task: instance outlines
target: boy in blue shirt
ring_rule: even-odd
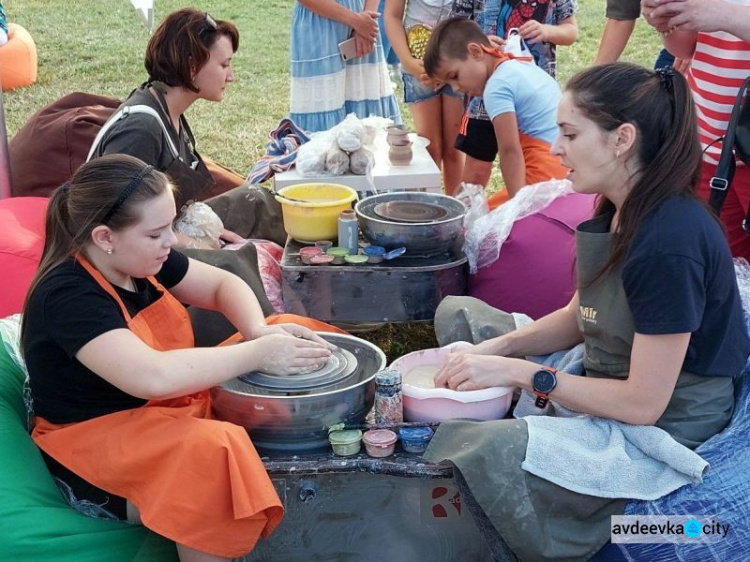
[[[482,96],[495,133],[501,170],[508,194],[511,198],[525,185],[567,176],[568,170],[560,164],[559,158],[549,153],[557,133],[556,112],[561,93],[557,82],[545,72],[533,64],[521,61],[492,47],[488,38],[475,22],[459,18],[453,18],[442,22],[433,30],[424,59],[425,72],[431,79],[448,84],[455,90],[471,96]],[[494,197],[490,199],[490,207],[499,201]]]
[[[536,64],[554,78],[556,73],[556,46],[573,44],[579,38],[575,16],[577,5],[577,0],[539,0],[531,3],[521,0],[454,0],[450,16],[461,17],[475,21],[487,36],[497,36],[502,40],[507,40],[511,28],[517,28],[533,57]],[[467,155],[464,169],[463,182],[486,185],[491,177],[492,164],[497,154],[494,131],[481,99],[473,98],[468,103],[462,129],[455,143],[455,147]]]

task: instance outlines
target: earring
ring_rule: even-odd
[[[619,148],[616,148],[615,151],[615,158],[618,159],[620,154]]]
[[[110,248],[107,248],[106,253],[107,255],[111,255],[113,254],[113,250],[110,246]]]

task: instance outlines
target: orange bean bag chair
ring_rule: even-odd
[[[36,46],[33,39],[28,31],[20,25],[9,23],[8,43],[0,48],[0,79],[2,83],[2,90],[6,91],[18,88],[30,86],[36,82],[37,78],[38,63]]]
[[[40,261],[44,242],[44,223],[48,199],[37,197],[19,197],[0,200],[0,263],[0,271],[3,275],[2,286],[0,293],[0,318],[21,312],[28,289]]]

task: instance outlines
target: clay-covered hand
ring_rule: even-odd
[[[528,20],[519,28],[519,32],[526,43],[531,44],[548,41],[549,39],[549,27],[545,24],[543,24],[535,20]]]
[[[259,350],[259,356],[256,360],[257,370],[270,374],[281,375],[291,375],[302,372],[307,372],[321,368],[332,353],[327,345],[294,336],[287,333],[272,333],[253,340]]]
[[[485,355],[477,355],[469,353],[455,353],[450,355],[435,377],[435,388],[448,388],[459,391],[469,391],[502,386],[515,386],[514,381],[528,373],[529,379],[539,367],[525,360]]]
[[[267,325],[261,326],[254,330],[252,337],[255,339],[263,336],[276,334],[289,335],[318,343],[332,350],[337,347],[326,341],[310,329],[300,325],[291,323],[282,323],[284,324]]]

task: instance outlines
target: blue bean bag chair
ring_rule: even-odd
[[[728,561],[747,560],[750,556],[750,438],[750,360],[743,373],[735,382],[735,410],[730,424],[719,434],[711,438],[695,450],[710,464],[710,469],[702,484],[685,486],[664,497],[654,501],[632,500],[626,507],[625,515],[638,516],[663,515],[689,515],[731,526],[725,538],[710,543],[698,537],[694,542],[678,543],[607,544],[591,560],[595,562],[609,562],[641,560],[652,562],[697,561],[715,560]]]
[[[76,511],[65,501],[49,472],[38,449],[27,432],[26,412],[23,397],[24,373],[13,360],[4,342],[0,342],[0,557],[3,561],[65,562],[137,561],[142,562],[177,561],[175,544],[141,526],[117,521],[91,518]]]

